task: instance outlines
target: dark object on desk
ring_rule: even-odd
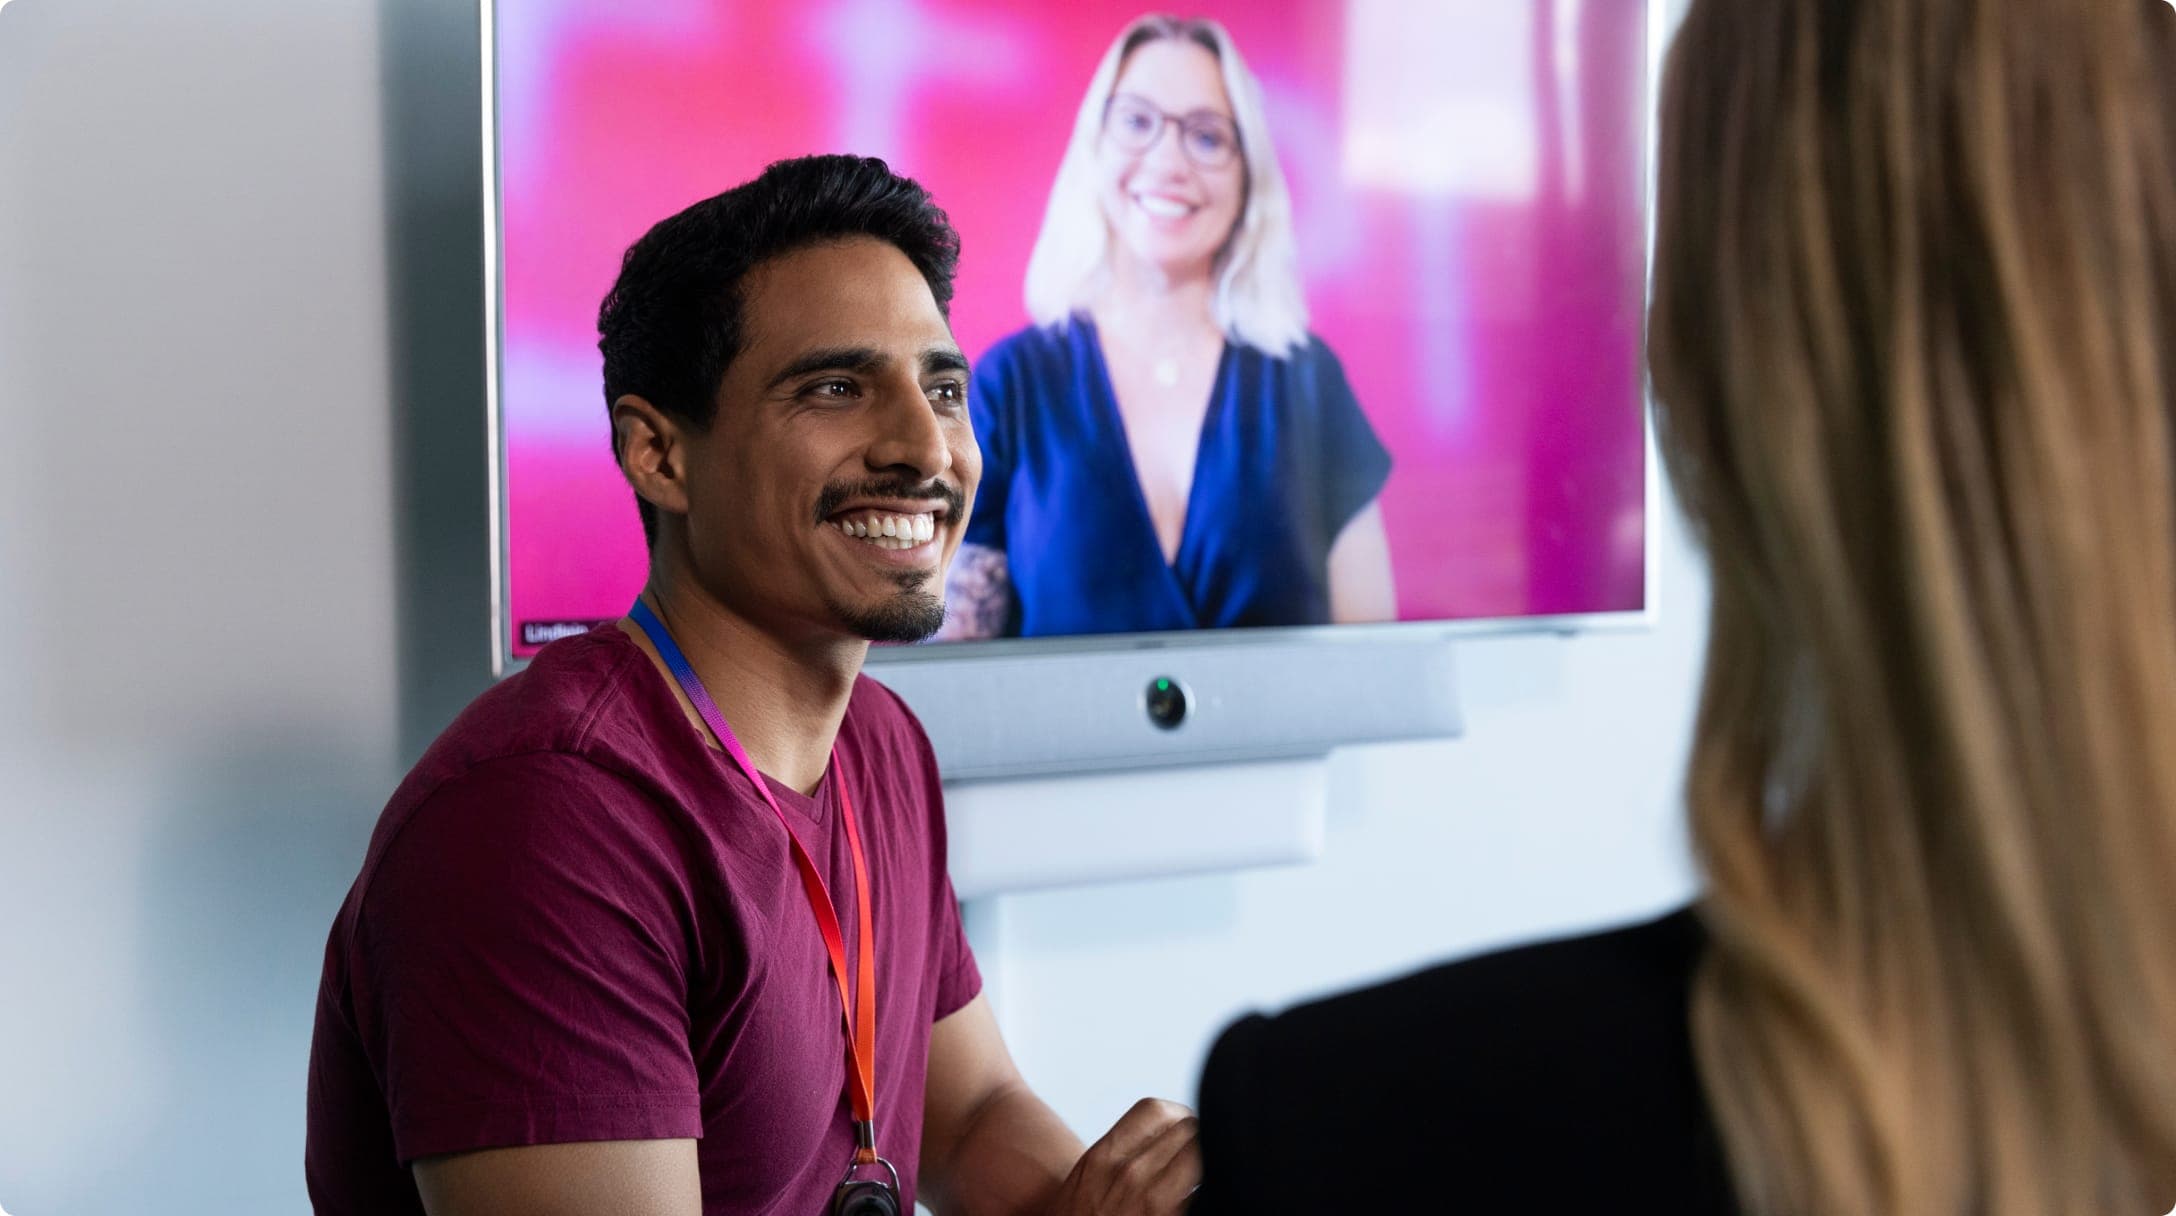
[[[1593,1216],[1597,1212],[1665,1212],[1683,1216],[1725,1216],[1738,1211],[1691,1052],[1687,998],[1706,937],[1691,910],[1647,924],[1483,956],[1290,1010],[1274,1018],[1249,1017],[1226,1029],[1209,1057],[1198,1101],[1206,1177],[1192,1209],[1195,1216],[1235,1213],[1383,1213],[1412,1210]]]

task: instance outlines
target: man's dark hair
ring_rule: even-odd
[[[858,236],[888,242],[905,254],[923,276],[941,313],[948,315],[960,242],[948,218],[919,183],[894,174],[881,159],[822,154],[772,163],[755,179],[695,204],[657,224],[626,251],[617,280],[601,305],[598,321],[606,405],[634,393],[700,432],[711,426],[724,373],[745,344],[742,283],[753,268],[771,259],[814,245]],[[637,496],[647,542],[654,546],[657,530],[656,508]]]

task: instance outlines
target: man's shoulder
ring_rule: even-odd
[[[546,645],[525,668],[480,694],[436,739],[392,793],[376,823],[357,879],[334,932],[350,933],[370,892],[381,888],[388,872],[399,886],[429,888],[440,876],[457,886],[474,886],[478,876],[528,873],[570,855],[593,856],[610,847],[654,849],[663,838],[641,771],[647,762],[634,750],[646,744],[634,677],[643,654],[610,626]]]
[[[610,625],[551,643],[542,649],[523,670],[499,682],[473,700],[435,740],[411,772],[395,802],[420,800],[434,787],[483,769],[505,772],[571,759],[616,768],[631,742],[646,742],[646,734],[629,723],[643,655],[619,630]]]

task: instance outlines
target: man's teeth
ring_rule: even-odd
[[[899,550],[915,548],[933,538],[935,527],[933,514],[906,515],[866,514],[834,521],[834,526],[846,535],[860,539],[881,548]]]

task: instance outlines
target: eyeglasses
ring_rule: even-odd
[[[1198,111],[1185,115],[1172,115],[1141,98],[1128,94],[1115,94],[1106,105],[1102,134],[1121,150],[1135,154],[1144,153],[1154,146],[1167,124],[1179,127],[1181,148],[1188,160],[1202,169],[1216,169],[1230,165],[1240,152],[1239,136],[1232,120],[1218,113]]]

